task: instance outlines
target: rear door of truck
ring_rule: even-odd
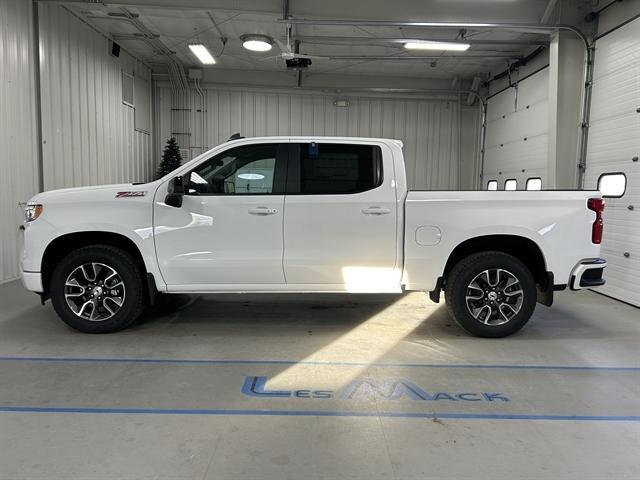
[[[397,268],[397,237],[396,228],[397,216],[391,151],[385,144],[365,141],[361,143],[322,140],[292,143],[288,165],[284,228],[284,270],[287,284],[314,285],[316,289],[375,292],[400,291],[400,275]]]

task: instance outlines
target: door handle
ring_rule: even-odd
[[[248,211],[249,214],[258,215],[272,215],[277,213],[277,209],[273,208],[263,207],[257,207],[253,208],[250,208]]]
[[[387,214],[391,213],[391,210],[387,208],[384,208],[376,206],[370,206],[372,207],[364,208],[362,211],[363,214],[372,215],[380,215]]]

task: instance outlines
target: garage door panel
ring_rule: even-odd
[[[483,175],[485,180],[494,179],[499,180],[499,188],[503,188],[505,178],[513,178],[518,179],[518,189],[524,189],[527,178],[541,176],[544,187],[547,170],[548,144],[548,69],[546,68],[517,83],[517,90],[514,86],[488,99],[485,156]],[[517,110],[515,103],[517,94]]]
[[[640,113],[635,112],[640,105],[640,19],[638,19],[597,40],[594,70],[594,79],[585,178],[585,188],[597,188],[598,179],[603,173],[623,172],[626,176],[626,191],[621,198],[606,198],[604,217],[605,225],[602,244],[602,254],[609,263],[605,275],[607,283],[600,291],[616,298],[640,307],[640,162],[633,162],[631,158],[640,155]]]
[[[487,115],[487,122],[491,122],[500,118],[504,115],[507,115],[515,111],[515,93],[513,88],[507,88],[506,90],[490,98],[488,102]]]
[[[545,68],[531,76],[521,82],[519,86],[526,85],[526,88],[519,88],[518,93],[518,108],[526,108],[527,105],[533,105],[543,101],[547,101],[548,97],[549,75],[549,69]]]
[[[528,142],[520,141],[491,147],[486,150],[485,161],[485,172],[510,171],[525,169],[528,170],[536,168],[542,169],[546,169],[546,159],[548,138],[546,134],[526,140]]]
[[[640,36],[640,23],[634,21],[598,40],[596,44],[594,70],[594,80],[598,80],[606,76],[614,75],[619,71],[628,69],[630,65],[637,65],[640,61],[640,50],[638,47],[638,43]]]
[[[530,106],[530,109],[524,108],[520,109],[507,115],[503,118],[501,117],[488,124],[486,140],[486,145],[493,146],[503,143],[508,143],[526,138],[530,138],[544,134],[548,131],[548,101],[544,100]]]
[[[634,104],[640,106],[640,66],[629,66],[627,69],[621,70],[601,79],[594,81],[591,108],[591,122],[608,118],[617,115],[622,115],[635,112]]]
[[[525,190],[527,179],[532,178],[543,178],[546,174],[546,168],[535,168],[525,169],[525,172],[522,172],[522,169],[517,167],[503,170],[502,169],[501,174],[488,177],[484,179],[484,189],[488,181],[493,180],[498,181],[498,190],[504,190],[504,184],[507,179],[515,179],[517,182],[517,190]],[[544,179],[542,188],[545,188]]]
[[[595,166],[601,163],[605,163],[619,160],[630,161],[632,157],[638,154],[640,143],[640,119],[638,113],[631,113],[615,117],[602,121],[598,121],[591,123],[589,131],[588,146],[588,163]]]

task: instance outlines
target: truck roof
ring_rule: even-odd
[[[228,142],[232,142],[242,140],[254,140],[261,141],[259,140],[271,141],[275,140],[308,142],[311,141],[336,141],[343,142],[352,140],[355,141],[372,141],[390,143],[394,143],[403,146],[403,142],[398,139],[367,137],[345,136],[331,136],[309,135],[294,136],[290,135],[286,135],[284,136],[272,136],[250,137],[241,137],[228,140]]]

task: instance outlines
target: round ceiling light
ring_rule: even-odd
[[[265,35],[257,34],[248,34],[240,37],[243,43],[243,47],[248,50],[258,52],[266,52],[272,50],[273,41],[271,38]]]

